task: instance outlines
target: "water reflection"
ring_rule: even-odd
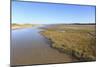
[[[45,38],[39,33],[39,32],[42,30],[37,27],[33,27],[33,28],[20,29],[16,30],[12,30],[11,50],[11,65],[20,65],[35,64],[39,64],[54,63],[66,62],[70,62],[74,59],[73,58],[65,54],[61,53],[57,50],[52,48],[48,45],[51,45],[47,43]]]

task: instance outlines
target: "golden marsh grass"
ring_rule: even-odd
[[[92,60],[96,60],[96,40],[95,29],[95,25],[54,25],[54,26],[43,29],[45,30],[41,32],[42,34],[43,35],[47,38],[52,41],[51,47],[52,46],[54,48],[58,49],[58,50],[70,55],[74,56],[75,57],[80,60],[84,60],[87,61]]]

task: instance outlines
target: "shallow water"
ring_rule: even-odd
[[[38,32],[42,30],[39,29],[34,27],[32,28],[28,28],[20,29],[12,30],[11,43],[11,65],[24,65],[37,64],[41,64],[56,63],[71,62],[77,60],[75,59],[74,59],[70,56],[60,52],[59,51],[55,49],[50,47],[50,45],[47,41],[47,40]]]

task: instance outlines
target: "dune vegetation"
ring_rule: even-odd
[[[51,43],[51,47],[58,49],[60,51],[70,55],[74,57],[75,57],[81,61],[89,61],[96,60],[96,40],[95,29],[95,25],[67,25],[60,24],[58,25],[52,25],[45,28],[42,28],[45,30],[41,32],[42,35],[46,37],[50,42],[51,40],[52,45]]]

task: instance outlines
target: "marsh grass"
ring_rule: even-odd
[[[46,28],[40,33],[43,35],[47,38],[52,41],[51,47],[52,46],[54,48],[58,49],[60,51],[75,57],[78,59],[83,61],[96,60],[96,44],[95,29],[95,25],[54,25],[56,26]]]

